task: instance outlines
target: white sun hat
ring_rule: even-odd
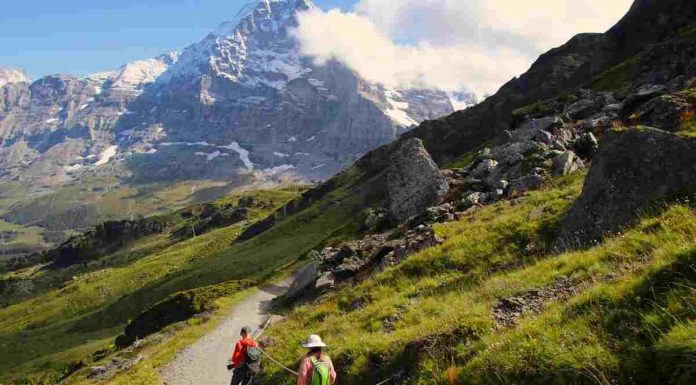
[[[306,348],[324,347],[328,346],[327,345],[323,343],[321,337],[317,335],[312,334],[311,336],[310,334],[307,340],[307,343],[303,344],[302,346]]]

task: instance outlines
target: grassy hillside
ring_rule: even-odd
[[[0,344],[3,348],[0,370],[3,377],[0,381],[17,380],[32,372],[42,372],[45,378],[54,378],[64,371],[69,363],[111,345],[115,336],[121,333],[126,322],[150,305],[177,291],[247,277],[256,278],[277,268],[288,261],[270,261],[263,267],[251,267],[239,262],[241,257],[229,252],[232,242],[244,228],[297,196],[303,189],[291,188],[286,189],[246,192],[242,195],[253,194],[262,204],[252,210],[248,220],[229,227],[214,230],[199,236],[173,242],[168,234],[146,237],[107,257],[65,270],[28,269],[8,274],[37,282],[48,281],[47,290],[13,305],[0,309]],[[225,273],[215,277],[205,276],[207,262],[226,265]],[[238,201],[240,194],[215,202],[220,205]],[[56,279],[65,280],[61,285],[54,285]]]
[[[0,194],[0,232],[7,231],[6,237],[0,239],[0,260],[30,254],[35,251],[43,250],[60,243],[76,232],[84,231],[99,223],[112,220],[139,218],[156,214],[162,215],[195,203],[210,201],[229,194],[238,186],[220,181],[193,181],[155,182],[147,184],[129,184],[110,174],[96,174],[77,182],[68,183],[58,188],[34,190],[34,186],[28,186],[18,182],[3,182]]]
[[[238,201],[240,196],[252,195],[263,204],[257,205],[247,221],[184,239],[175,238],[173,232],[143,238],[124,249],[84,265],[72,266],[60,274],[35,267],[7,274],[28,278],[51,274],[71,276],[60,285],[0,309],[0,345],[2,349],[0,364],[0,383],[24,383],[47,384],[84,365],[96,365],[114,353],[114,339],[123,332],[126,323],[154,304],[176,293],[208,286],[218,292],[217,285],[230,285],[239,280],[260,282],[275,276],[284,268],[300,259],[310,251],[326,244],[353,237],[358,233],[360,212],[375,199],[373,190],[360,188],[361,174],[353,169],[339,177],[340,187],[310,204],[306,209],[281,220],[268,230],[244,242],[234,241],[252,223],[265,217],[280,206],[297,197],[304,189],[293,188],[244,192],[219,200],[214,204],[219,206]],[[151,364],[166,362],[180,348],[191,342],[204,331],[211,328],[220,313],[215,313],[204,318],[210,321],[180,330],[181,325],[172,326],[178,333],[164,344],[142,347],[156,352],[155,357],[132,370],[144,379],[157,378]],[[215,299],[212,308],[230,309],[236,296]],[[80,375],[75,375],[70,381],[80,381]],[[133,378],[123,383],[138,383]]]
[[[372,384],[395,375],[396,383],[419,384],[692,384],[696,379],[696,218],[690,202],[675,202],[664,206],[663,211],[645,217],[640,224],[589,249],[557,255],[551,249],[560,220],[581,190],[582,174],[559,179],[553,185],[522,200],[501,202],[488,207],[460,221],[438,225],[436,231],[447,240],[441,246],[428,249],[356,286],[346,286],[336,292],[292,311],[286,321],[268,330],[269,352],[289,367],[295,366],[304,350],[299,346],[309,332],[318,333],[326,339],[343,384]],[[265,367],[264,384],[290,384],[295,380],[271,363]]]

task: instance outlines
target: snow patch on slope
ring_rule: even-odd
[[[118,146],[114,145],[110,146],[102,152],[99,156],[99,160],[95,163],[94,164],[95,166],[99,166],[107,164],[116,154],[117,152]]]
[[[405,126],[413,126],[419,124],[408,115],[407,111],[409,107],[409,103],[401,101],[397,101],[393,98],[402,96],[397,91],[385,91],[386,104],[388,108],[384,110],[385,115],[389,117],[395,122],[400,125]]]
[[[220,148],[228,149],[237,152],[239,155],[239,159],[242,161],[249,171],[251,171],[254,169],[254,165],[251,161],[249,157],[249,151],[243,148],[234,140],[230,145],[226,146],[220,146]]]

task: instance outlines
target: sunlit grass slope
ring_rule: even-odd
[[[532,193],[523,201],[501,202],[487,207],[458,222],[437,225],[436,231],[447,240],[441,246],[428,249],[356,286],[346,286],[315,303],[292,310],[287,320],[266,332],[272,343],[268,351],[287,365],[295,366],[304,350],[299,346],[309,332],[321,334],[330,346],[330,352],[339,371],[342,384],[374,384],[397,373],[402,384],[692,384],[696,379],[696,218],[694,208],[685,203],[670,203],[658,214],[647,216],[636,226],[590,249],[556,255],[551,249],[563,215],[581,191],[582,174],[563,178],[544,190]],[[541,312],[525,312],[513,327],[497,323],[493,310],[500,299],[521,296],[539,289],[550,288],[561,280],[573,282],[572,294],[561,300],[545,300]],[[266,365],[263,384],[290,384],[295,380],[273,364]]]

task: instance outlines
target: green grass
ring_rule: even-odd
[[[631,58],[630,58],[621,63],[598,75],[592,79],[591,84],[592,90],[605,92],[622,90],[630,87],[634,76],[637,74],[640,68],[640,59],[636,56]]]
[[[200,267],[190,266],[205,266],[205,262],[219,258],[220,253],[230,248],[233,241],[248,223],[240,224],[212,231],[203,235],[165,246],[167,241],[160,238],[148,237],[130,248],[90,264],[85,272],[80,273],[80,267],[57,272],[64,277],[69,274],[75,275],[59,287],[0,310],[0,344],[4,347],[0,363],[1,381],[8,378],[18,379],[35,372],[52,373],[55,377],[72,360],[84,355],[84,345],[89,345],[96,340],[113,342],[113,338],[122,332],[126,322],[152,304],[175,292],[253,275],[253,271],[238,264],[234,257],[227,259],[226,272],[218,272],[220,279],[204,277]],[[270,191],[245,192],[268,204],[261,209],[253,211],[249,220],[258,220],[300,193],[301,189],[281,189]],[[191,272],[189,286],[165,285],[166,281],[176,276],[184,276],[186,272]],[[33,276],[40,281],[49,271],[34,271],[15,273]],[[258,269],[265,272],[275,268],[269,264]],[[226,199],[235,201],[241,193]],[[130,261],[134,253],[137,257]],[[47,363],[54,365],[46,368]]]
[[[118,180],[114,175],[89,175],[79,182],[28,194],[36,186],[27,186],[17,182],[3,182],[0,191],[0,219],[0,229],[10,225],[21,233],[21,239],[3,245],[0,239],[0,260],[24,256],[33,252],[55,246],[55,242],[62,242],[66,237],[50,237],[46,239],[45,234],[64,232],[66,236],[78,232],[84,231],[99,223],[111,220],[132,219],[169,213],[192,204],[213,200],[234,193],[235,185],[220,181],[188,181],[162,182],[132,185]]]
[[[346,286],[313,304],[300,306],[290,313],[286,321],[266,331],[273,343],[268,351],[286,365],[295,366],[304,350],[299,345],[309,332],[319,334],[326,339],[343,385],[374,383],[404,370],[407,384],[635,384],[692,384],[696,370],[694,363],[696,304],[696,218],[693,208],[677,203],[622,234],[588,250],[555,255],[551,249],[561,219],[581,190],[582,174],[562,178],[545,190],[532,193],[521,203],[503,202],[492,205],[458,222],[437,225],[436,231],[446,239],[443,245],[426,250],[360,284]],[[497,300],[548,286],[564,276],[576,283],[577,293],[566,301],[546,303],[542,313],[522,315],[517,327],[508,328],[495,324],[492,309]],[[294,379],[270,363],[265,369],[262,384],[291,384]],[[368,304],[356,310],[350,305],[358,301]]]
[[[44,229],[35,226],[25,227],[4,221],[0,218],[0,232],[6,232],[15,234],[11,237],[4,236],[0,237],[0,261],[27,254],[21,250],[32,250],[37,251],[48,247],[53,244],[45,241],[42,235]]]
[[[87,353],[110,346],[129,320],[134,318],[149,306],[175,293],[229,281],[245,279],[263,281],[304,256],[307,252],[324,244],[355,236],[359,227],[357,214],[379,194],[360,187],[361,175],[355,169],[341,176],[341,186],[299,213],[284,219],[271,229],[246,242],[238,243],[233,242],[250,222],[261,219],[288,200],[297,196],[304,189],[245,191],[221,200],[214,204],[236,203],[240,195],[254,195],[257,199],[273,201],[253,213],[248,222],[216,230],[163,247],[159,238],[148,238],[128,249],[91,263],[88,267],[91,271],[76,275],[60,287],[0,310],[0,345],[3,349],[0,365],[0,382],[21,383],[29,378],[42,377],[34,383],[50,383],[63,374],[71,364],[83,359]],[[44,273],[35,271],[20,272],[27,275]],[[138,257],[130,260],[128,256],[134,254]],[[142,248],[140,253],[135,251],[136,246]],[[104,268],[94,269],[104,263]]]

